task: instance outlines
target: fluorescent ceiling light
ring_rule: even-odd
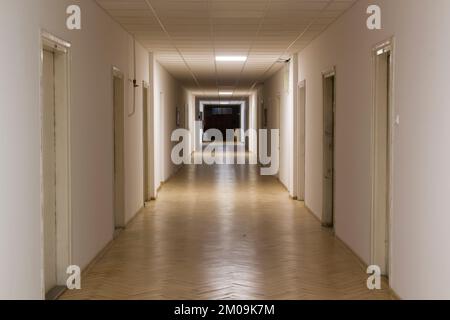
[[[231,91],[221,91],[220,90],[219,95],[231,95],[234,93]]]
[[[223,62],[245,62],[247,59],[247,57],[245,56],[216,56],[216,61]]]

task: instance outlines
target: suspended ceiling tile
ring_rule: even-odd
[[[206,90],[217,90],[217,83],[230,86],[231,90],[247,92],[254,83],[263,81],[281,68],[283,64],[275,63],[279,58],[302,50],[344,12],[352,6],[356,0],[193,0],[97,0],[98,4],[150,51],[154,52],[158,61],[187,87],[202,92]],[[248,55],[247,63],[231,64],[223,64],[215,62],[215,55]],[[199,88],[192,77],[192,71],[203,88]]]

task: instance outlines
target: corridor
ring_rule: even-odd
[[[450,299],[450,200],[450,135],[449,78],[450,62],[450,0],[0,0],[0,35],[3,40],[0,85],[0,234],[0,300],[110,299],[145,300],[263,300]],[[222,144],[237,150],[238,154],[221,153]]]
[[[290,200],[287,192],[274,176],[260,176],[258,166],[238,165],[192,166],[184,167],[163,186],[157,199],[139,214],[111,245],[82,278],[82,291],[68,291],[61,299],[160,299],[191,300],[248,299],[252,300],[307,299],[391,299],[387,284],[383,281],[383,290],[368,291],[366,285],[367,277],[364,268],[357,258],[337,240],[329,230],[321,227],[320,222],[309,213],[300,202]]]

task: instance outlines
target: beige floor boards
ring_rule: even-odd
[[[92,267],[82,281],[82,290],[66,292],[62,299],[390,299],[391,295],[385,284],[382,291],[369,291],[366,287],[367,276],[357,258],[351,253],[305,209],[302,203],[291,200],[283,186],[273,177],[262,177],[255,166],[223,166],[187,166],[162,187],[158,200],[150,204],[113,243],[104,255]]]

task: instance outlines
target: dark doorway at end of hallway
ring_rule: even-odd
[[[241,128],[241,110],[240,105],[209,105],[205,106],[204,113],[204,130],[205,132],[210,129],[215,129],[219,130],[224,138],[226,137],[226,130],[231,129],[235,130]]]

